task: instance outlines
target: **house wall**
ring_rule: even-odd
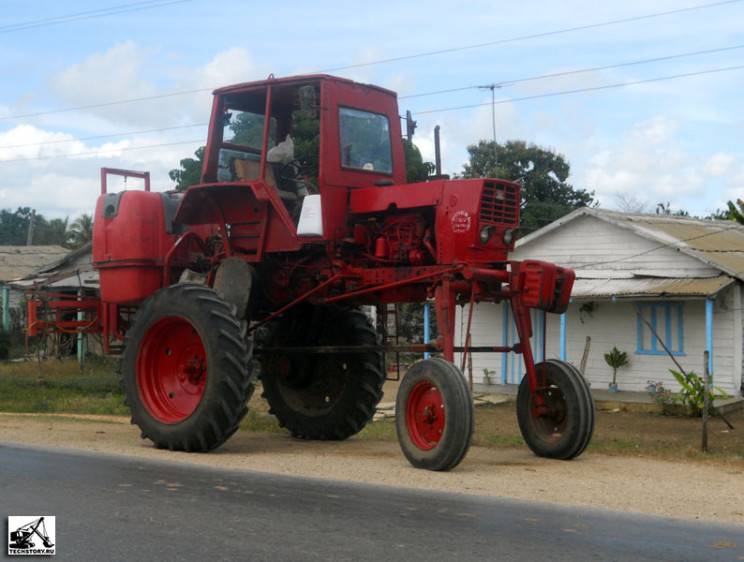
[[[587,310],[586,302],[571,302],[566,315],[566,359],[578,367],[581,363],[588,336],[591,340],[585,375],[593,387],[605,389],[612,378],[612,370],[603,359],[613,346],[628,353],[628,364],[617,371],[617,382],[620,390],[643,392],[650,381],[662,381],[666,388],[676,392],[681,389],[669,370],[677,368],[668,355],[637,354],[638,332],[638,320],[633,300],[607,300],[593,301],[593,310]],[[739,395],[742,383],[742,348],[737,342],[741,342],[742,320],[741,308],[742,296],[740,286],[735,286],[722,294],[714,303],[713,360],[714,383],[731,395]],[[684,370],[703,374],[706,343],[706,322],[705,299],[683,300],[683,355],[675,357]],[[484,368],[492,372],[491,383],[518,384],[524,374],[524,366],[521,356],[510,353],[504,355],[493,353],[472,353],[472,372],[474,383],[484,382]],[[471,346],[504,345],[504,304],[483,303],[476,306],[473,313]],[[534,334],[532,340],[533,352],[537,362],[543,359],[543,338],[545,342],[544,356],[548,358],[560,358],[560,315],[547,314],[545,331],[541,327],[542,313],[533,311]],[[467,326],[468,306],[457,308],[456,345],[463,345]],[[513,321],[509,315],[507,323],[507,346],[512,344]],[[459,353],[455,360],[459,366],[462,359]]]

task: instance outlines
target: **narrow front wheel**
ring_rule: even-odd
[[[418,362],[411,367],[402,380],[396,399],[396,429],[399,443],[405,456],[414,467],[437,471],[447,471],[459,465],[469,448],[474,430],[474,405],[470,390],[460,370],[452,364],[437,357]]]
[[[595,405],[587,383],[577,369],[568,363],[556,360],[549,360],[536,365],[537,378],[541,386],[533,392],[530,386],[528,377],[524,377],[519,387],[517,399],[517,416],[520,429],[526,443],[537,456],[562,460],[572,459],[580,455],[585,449],[592,437],[595,424]]]

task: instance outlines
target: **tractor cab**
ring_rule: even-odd
[[[324,75],[275,79],[232,86],[215,91],[201,184],[189,188],[176,219],[187,224],[204,223],[242,225],[259,220],[268,221],[264,248],[252,247],[251,252],[291,250],[304,243],[303,237],[327,240],[344,234],[350,189],[405,184],[405,168],[396,94],[384,89]],[[297,233],[297,227],[305,207],[311,207],[320,222],[318,230]]]

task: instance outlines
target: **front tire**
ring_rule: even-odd
[[[161,289],[148,298],[139,309],[125,338],[125,346],[121,361],[121,382],[125,395],[125,404],[131,409],[131,423],[140,426],[142,438],[150,439],[156,447],[193,452],[206,452],[223,444],[235,431],[248,410],[247,403],[254,390],[249,368],[250,349],[242,337],[240,325],[233,312],[233,308],[212,289],[198,284],[178,284]]]
[[[517,398],[517,415],[519,427],[525,441],[529,447],[537,456],[568,461],[578,456],[583,452],[590,441],[594,431],[596,410],[588,385],[577,369],[568,363],[556,360],[549,360],[536,365],[538,381],[545,377],[544,387],[537,390],[548,411],[538,415],[533,412],[532,394],[527,376],[520,383]]]
[[[399,443],[405,456],[414,467],[436,471],[449,471],[460,463],[469,449],[473,437],[475,419],[473,398],[467,382],[458,368],[440,357],[416,362],[406,373],[400,385],[396,400],[396,429]]]

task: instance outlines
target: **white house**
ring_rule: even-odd
[[[663,340],[683,369],[703,375],[705,350],[710,352],[708,364],[714,383],[731,395],[741,395],[743,383],[744,269],[744,226],[730,221],[711,221],[665,215],[627,214],[583,207],[520,240],[512,257],[516,260],[539,259],[575,269],[576,277],[571,304],[563,316],[533,311],[534,334],[532,341],[535,359],[562,358],[580,367],[590,338],[584,374],[593,387],[606,388],[613,375],[603,356],[614,347],[627,352],[629,363],[617,372],[619,390],[643,391],[650,381],[662,381],[665,387],[675,391],[680,388],[668,370],[677,368],[658,340]],[[509,305],[481,304],[474,309],[471,346],[510,345],[516,340]],[[472,354],[474,382],[482,382],[486,370],[492,384],[518,384],[525,370],[520,355]],[[459,309],[458,326],[465,330],[468,311]],[[652,328],[641,320],[641,314]]]

